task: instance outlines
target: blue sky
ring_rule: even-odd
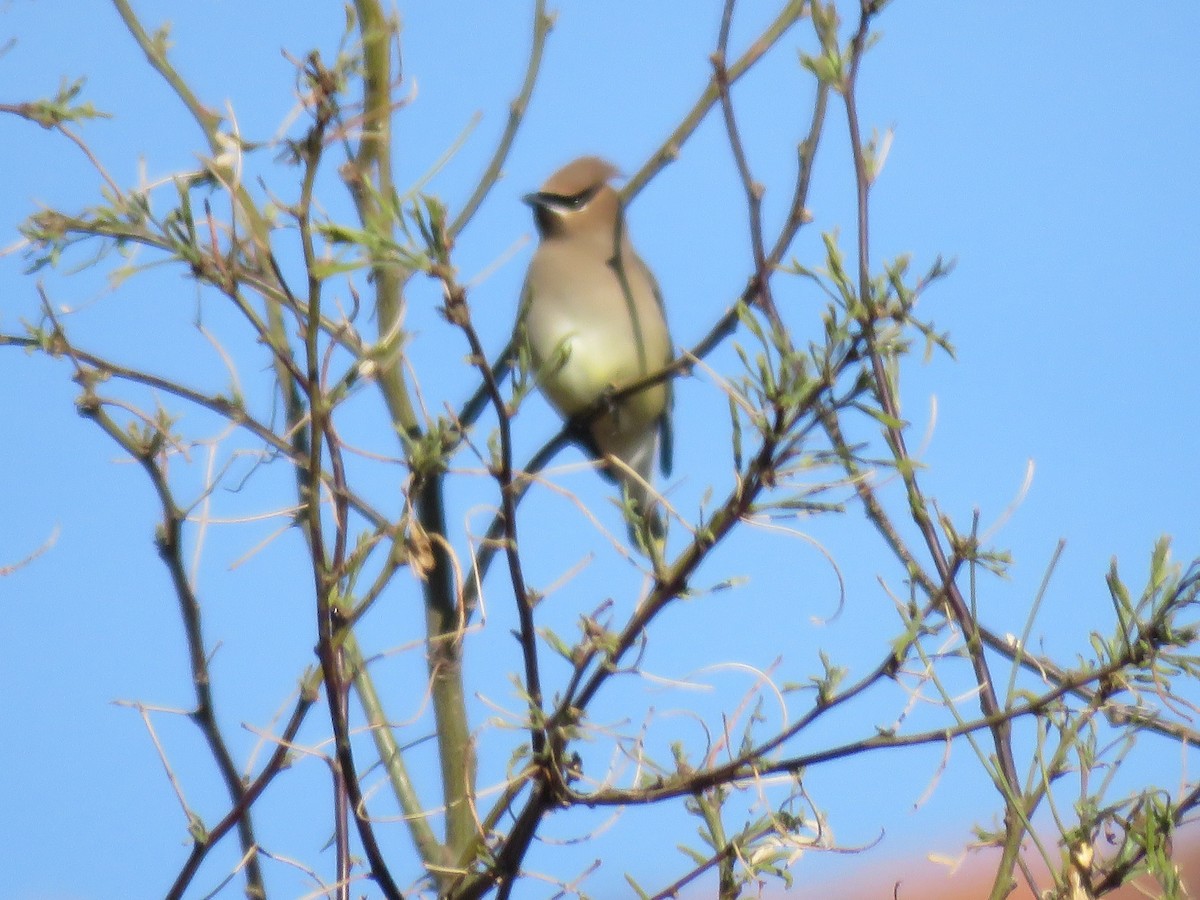
[[[873,194],[873,262],[910,252],[918,269],[945,255],[958,267],[923,298],[921,310],[952,335],[959,361],[913,362],[904,379],[904,407],[918,445],[937,402],[923,485],[964,528],[977,507],[986,526],[1002,517],[1034,464],[1032,487],[995,539],[1016,558],[1010,580],[982,582],[982,617],[997,630],[1018,632],[1058,539],[1068,542],[1034,633],[1067,661],[1112,620],[1102,578],[1113,555],[1139,586],[1154,539],[1171,533],[1180,560],[1200,555],[1195,283],[1200,251],[1197,102],[1200,73],[1191,63],[1200,17],[1196,4],[897,3],[878,22],[883,37],[862,66],[863,125],[896,131],[888,162]],[[1,351],[0,566],[21,560],[57,531],[54,548],[0,583],[8,639],[0,663],[0,793],[11,828],[0,846],[6,896],[38,899],[156,896],[185,856],[186,827],[145,727],[121,699],[180,709],[191,701],[177,611],[152,543],[155,504],[143,477],[76,411],[66,366]],[[709,75],[719,3],[561,3],[527,120],[500,182],[455,251],[483,339],[494,350],[506,340],[533,228],[520,197],[571,157],[596,152],[635,172],[692,104]],[[878,577],[896,589],[902,576],[856,512],[796,524],[838,559],[850,592],[835,622],[835,578],[819,553],[794,539],[744,531],[715,553],[700,580],[746,575],[746,585],[669,610],[652,637],[646,668],[668,680],[695,676],[714,690],[601,695],[598,718],[638,720],[653,708],[667,735],[693,741],[754,683],[745,671],[701,668],[738,659],[800,682],[815,670],[818,649],[861,672],[899,628]],[[85,96],[114,116],[83,131],[121,185],[194,168],[200,137],[105,5],[90,4],[66,18],[56,3],[10,0],[0,5],[0,40],[16,39],[0,61],[0,103],[52,94],[62,78],[89,77]],[[481,112],[482,120],[429,186],[455,208],[467,195],[501,131],[529,49],[526,5],[463,2],[402,8],[404,65],[413,99],[397,116],[398,182],[415,183]],[[213,526],[200,569],[221,710],[243,761],[257,741],[239,722],[266,728],[311,659],[311,583],[296,563],[296,533],[239,562],[276,524]],[[703,335],[745,283],[750,264],[742,197],[718,117],[712,116],[630,209],[630,233],[662,284],[675,341],[687,347]],[[343,21],[336,3],[138,2],[147,23],[173,20],[174,61],[210,106],[232,105],[244,136],[270,139],[293,106],[291,66],[280,52],[334,51]],[[808,785],[847,845],[884,838],[875,858],[810,854],[796,871],[808,884],[906,854],[955,850],[999,805],[962,747],[932,796],[919,804],[941,752],[916,752],[815,770]],[[198,310],[212,329],[234,323],[175,272],[156,270],[108,294],[100,271],[45,278],[55,302],[85,310],[70,320],[80,339],[119,358],[197,380],[222,378],[219,358],[191,326]],[[560,496],[542,490],[523,507],[531,582],[546,588],[586,561],[538,613],[562,632],[609,597],[627,615],[641,581]],[[768,234],[782,218],[814,89],[795,52],[812,52],[811,28],[802,22],[734,92],[753,168],[765,186]],[[687,868],[673,846],[695,830],[676,810],[630,812],[597,841],[539,848],[530,862],[561,874],[606,861],[584,886],[599,897],[619,894],[626,867],[648,884],[667,883]],[[1,119],[0,247],[17,241],[16,225],[40,203],[71,208],[96,202],[97,177],[64,140],[11,117]],[[667,495],[685,511],[729,487],[725,398],[700,375],[677,385],[677,456]],[[305,761],[269,791],[258,817],[278,852],[327,865],[325,822],[329,781],[320,763]],[[853,187],[841,108],[832,104],[809,206],[815,218],[792,247],[798,261],[819,267],[822,230],[853,236]],[[412,360],[431,405],[462,399],[470,381],[456,365],[466,347],[435,315],[433,285],[417,283],[411,295]],[[493,580],[487,625],[468,648],[475,725],[516,702],[505,673],[517,667],[503,578]],[[193,727],[178,716],[152,718],[192,803],[214,820],[226,802]],[[416,588],[405,580],[365,625],[369,648],[382,652],[410,641],[419,613]],[[396,720],[418,715],[422,659],[409,649],[379,668]],[[36,313],[36,292],[18,254],[0,258],[0,330]],[[214,516],[262,512],[288,489],[280,466],[254,480],[264,495],[220,494]],[[894,719],[895,694],[801,742],[806,751]],[[589,471],[554,474],[620,534],[608,486]],[[813,327],[820,304],[803,282],[781,278],[776,293],[797,331]],[[395,452],[370,395],[352,407],[346,428],[374,450]],[[536,398],[517,417],[518,456],[532,452],[556,427],[551,411]],[[510,748],[504,731],[483,729],[484,783],[500,777]],[[767,4],[743,4],[730,46],[743,49],[768,19]],[[267,869],[278,896],[298,896],[312,886],[282,863]],[[450,514],[457,523],[483,501],[479,480],[463,479]],[[600,817],[550,823],[555,841],[586,835]],[[1177,749],[1148,747],[1145,766],[1177,769]],[[288,191],[290,172],[256,160],[272,190]],[[234,860],[232,847],[203,872],[210,889]],[[331,178],[323,199],[332,215],[350,215]],[[709,360],[719,373],[737,371],[728,347]],[[390,825],[389,846],[402,858],[407,845],[401,825]],[[381,465],[370,470],[380,490],[401,471]],[[206,459],[197,450],[195,470],[178,473],[200,485]],[[324,734],[315,715],[302,736],[315,744]],[[266,383],[255,363],[241,373],[251,386]],[[185,425],[210,435],[214,424],[194,416]],[[534,883],[526,897],[550,896],[550,885]]]

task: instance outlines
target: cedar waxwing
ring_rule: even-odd
[[[530,264],[523,290],[517,337],[525,340],[540,388],[562,417],[567,420],[595,407],[602,397],[666,366],[673,356],[662,300],[653,275],[635,252],[625,229],[620,198],[609,182],[618,170],[600,158],[578,158],[551,176],[539,191],[523,198],[533,209],[540,242]],[[654,506],[652,482],[656,450],[660,450],[662,472],[670,475],[672,444],[669,417],[672,403],[670,380],[623,398],[587,423],[581,422],[580,437],[596,458],[615,457],[637,473],[637,479],[617,465],[607,465],[602,471],[619,485],[656,538],[663,534],[662,517]],[[630,527],[631,538],[637,543],[637,529]]]

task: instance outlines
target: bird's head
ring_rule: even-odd
[[[533,208],[538,230],[543,239],[593,233],[605,234],[611,237],[620,213],[620,199],[609,181],[620,173],[613,165],[599,158],[590,156],[576,159],[553,174],[537,192],[526,195],[523,199]]]

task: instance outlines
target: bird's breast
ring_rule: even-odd
[[[562,415],[571,416],[591,406],[608,388],[621,388],[660,368],[669,356],[669,339],[664,321],[656,302],[630,304],[612,268],[605,266],[588,277],[549,279],[531,296],[525,324],[531,354],[542,389]],[[643,425],[658,419],[666,405],[666,389],[658,385],[621,402],[621,412],[628,425]],[[649,290],[649,285],[633,284],[631,288]]]

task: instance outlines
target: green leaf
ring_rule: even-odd
[[[571,647],[566,644],[555,632],[548,628],[538,628],[537,632],[552,650],[557,654],[572,664],[574,663],[574,657]]]
[[[310,268],[310,275],[319,280],[324,280],[348,272],[360,270],[366,267],[366,260],[345,260],[330,259],[314,261]]]

